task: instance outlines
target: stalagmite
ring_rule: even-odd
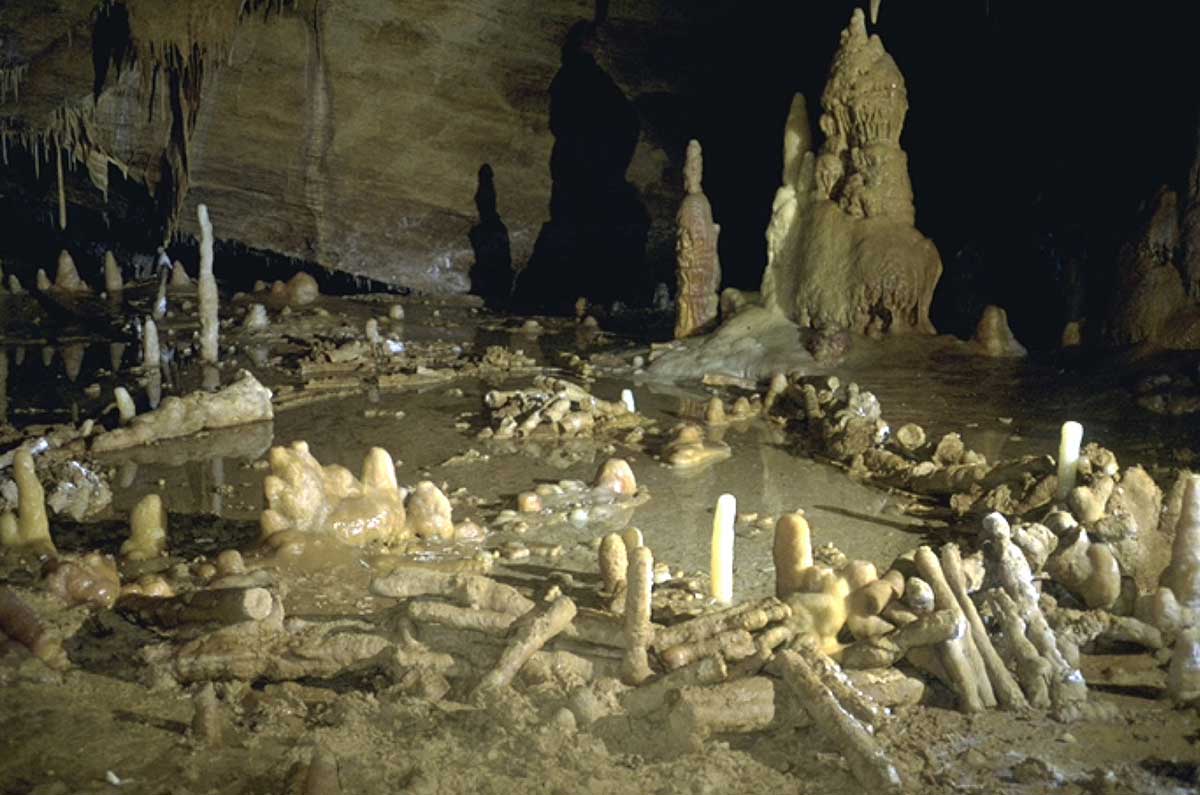
[[[54,287],[59,290],[71,292],[87,292],[89,288],[79,275],[78,270],[72,257],[68,251],[64,249],[60,253],[57,260]]]
[[[817,727],[836,744],[846,757],[852,774],[867,791],[874,793],[901,792],[901,781],[896,768],[879,747],[867,726],[848,712],[824,683],[813,668],[797,652],[787,651],[775,657],[788,685],[794,690]]]
[[[1167,691],[1172,699],[1180,703],[1189,703],[1200,700],[1200,627],[1192,627],[1181,632],[1176,641],[1168,670]]]
[[[718,499],[713,518],[710,563],[711,587],[710,595],[720,604],[730,604],[733,600],[734,523],[736,516],[736,498],[730,494],[722,494]]]
[[[301,795],[342,795],[342,789],[340,785],[337,759],[329,750],[319,747],[314,749],[310,762],[306,771],[301,789]]]
[[[199,590],[172,597],[160,597],[139,595],[123,596],[117,601],[116,610],[155,627],[171,628],[184,625],[209,623],[231,625],[249,621],[262,621],[270,616],[273,608],[273,595],[265,588],[222,588]]]
[[[143,353],[142,359],[144,368],[148,370],[156,370],[160,369],[161,356],[157,326],[152,318],[147,318],[144,323],[142,343]]]
[[[17,539],[19,545],[40,554],[53,556],[56,552],[50,533],[45,501],[45,493],[37,475],[34,461],[31,452],[25,448],[18,448],[13,459],[13,478],[18,488]]]
[[[243,321],[242,327],[247,330],[261,330],[269,328],[270,324],[265,306],[262,304],[255,303],[250,306]]]
[[[136,415],[136,406],[129,392],[123,386],[119,386],[114,389],[114,398],[119,417],[120,424],[124,425],[130,422]]]
[[[62,150],[60,145],[56,150],[57,194],[58,192],[58,222],[60,230],[65,230],[67,227],[67,210],[65,194],[64,176],[62,162]]]
[[[1083,432],[1083,427],[1079,422],[1069,421],[1063,424],[1061,430],[1057,467],[1058,488],[1056,494],[1057,501],[1061,503],[1065,501],[1075,486],[1080,448]]]
[[[182,263],[176,260],[171,267],[169,286],[178,289],[191,288],[191,282]]]
[[[150,559],[164,554],[166,547],[167,517],[161,498],[156,494],[149,494],[142,498],[131,511],[130,518],[131,536],[122,544],[121,553],[126,560],[136,561]]]
[[[39,292],[45,292],[52,289],[53,285],[44,269],[39,268],[35,275],[35,283],[36,287]]]
[[[111,251],[106,251],[104,261],[104,277],[105,291],[110,297],[114,297],[122,293],[124,288],[122,275],[120,267]]]
[[[776,597],[783,598],[800,589],[800,572],[813,565],[813,558],[810,529],[803,513],[789,513],[780,517],[776,523],[773,548],[774,565],[776,574]]]
[[[628,588],[625,606],[624,637],[625,649],[621,672],[621,679],[628,684],[635,685],[645,681],[652,675],[648,658],[648,648],[653,640],[653,629],[651,625],[651,596],[653,584],[653,556],[648,547],[640,546],[630,550],[627,578]]]
[[[194,710],[191,725],[191,735],[194,740],[203,746],[209,748],[215,748],[221,745],[223,730],[223,724],[220,707],[213,684],[207,681],[202,685],[193,698],[193,704]]]
[[[214,365],[218,360],[218,341],[219,327],[217,286],[213,271],[213,232],[206,205],[200,204],[197,208],[198,219],[201,231],[199,280],[198,295],[201,328],[200,335],[201,360]]]
[[[524,664],[549,641],[567,628],[576,614],[576,605],[569,597],[560,596],[552,602],[538,607],[523,617],[515,634],[494,668],[483,677],[476,689],[476,695],[508,686]]]
[[[1180,606],[1192,611],[1193,617],[1200,615],[1200,475],[1191,475],[1185,485],[1179,518],[1177,522],[1170,563],[1160,576],[1159,587],[1169,589]]]
[[[628,553],[624,540],[615,532],[604,537],[599,548],[599,567],[604,593],[612,594],[627,581],[627,573],[629,564]]]
[[[10,587],[0,587],[0,639],[6,636],[26,647],[33,655],[55,670],[63,670],[69,666],[69,661],[61,643],[32,609]]]

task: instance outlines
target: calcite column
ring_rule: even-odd
[[[699,141],[691,140],[688,145],[684,170],[685,197],[677,213],[677,239],[676,244],[677,272],[676,320],[674,336],[678,339],[702,332],[712,327],[717,319],[719,302],[718,294],[721,277],[717,246],[720,227],[714,223],[711,206],[702,189],[703,158]]]

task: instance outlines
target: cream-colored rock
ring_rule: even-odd
[[[1075,486],[1067,496],[1067,504],[1075,518],[1081,523],[1086,525],[1096,522],[1105,516],[1108,503],[1116,485],[1115,479],[1110,476],[1102,475],[1093,479],[1092,484],[1085,486]]]
[[[69,292],[90,292],[90,288],[80,277],[72,256],[64,248],[58,256],[54,288],[58,290]]]
[[[698,426],[690,424],[683,424],[676,429],[673,437],[662,449],[662,459],[671,466],[679,468],[691,468],[703,466],[728,458],[733,454],[731,448],[725,442],[706,439],[703,429]]]
[[[1027,355],[1027,350],[1019,343],[1009,326],[1006,310],[990,304],[983,311],[971,341],[976,350],[989,357],[996,358],[1019,358]]]
[[[180,261],[177,260],[172,264],[170,276],[169,287],[177,290],[190,288],[192,284],[184,266]]]
[[[632,496],[636,494],[637,488],[636,478],[628,462],[619,458],[610,458],[603,463],[593,481],[593,488],[603,489],[622,496]]]
[[[599,569],[604,593],[609,594],[615,593],[619,586],[626,582],[629,563],[628,552],[624,541],[619,534],[612,533],[607,535],[602,539],[598,553]]]
[[[1181,632],[1177,639],[1172,654],[1167,676],[1167,692],[1174,701],[1181,703],[1193,703],[1200,699],[1200,627],[1191,627]]]
[[[114,400],[118,412],[120,424],[126,425],[136,417],[136,406],[129,392],[122,386],[118,386],[114,388]]]
[[[800,581],[800,589],[785,600],[793,612],[793,621],[801,630],[813,633],[821,650],[828,654],[835,654],[842,648],[837,638],[849,616],[847,600],[850,590],[847,580],[825,565],[815,565],[804,570]]]
[[[200,325],[200,352],[202,361],[212,364],[217,363],[219,351],[219,326],[217,285],[213,271],[213,230],[206,205],[200,203],[197,207],[197,215],[200,232],[200,253],[198,297]]]
[[[1045,568],[1052,578],[1085,603],[1089,609],[1112,607],[1121,593],[1121,572],[1112,550],[1108,544],[1091,541],[1086,531],[1081,528],[1076,530],[1074,538],[1068,538],[1046,562]]]
[[[307,273],[300,271],[286,282],[277,281],[272,284],[265,299],[268,304],[275,308],[290,307],[300,307],[313,303],[320,296],[319,287],[315,279]]]
[[[102,433],[94,437],[91,448],[95,452],[103,452],[144,445],[156,441],[190,435],[200,431],[224,428],[272,419],[273,411],[271,403],[272,393],[258,382],[249,371],[242,371],[234,382],[216,392],[198,391],[181,398],[174,396],[164,399],[158,409],[138,415],[129,425]]]
[[[780,515],[775,527],[773,546],[773,558],[776,576],[776,596],[783,599],[800,589],[802,573],[813,565],[813,558],[810,528],[803,513],[797,512]]]
[[[1170,565],[1163,571],[1160,580],[1160,587],[1169,589],[1181,606],[1200,614],[1200,475],[1190,475],[1185,485],[1180,515],[1176,525]]]
[[[710,594],[718,604],[729,604],[733,601],[734,547],[734,524],[736,516],[736,498],[731,494],[722,494],[718,499],[714,512],[711,537],[710,566]]]
[[[82,604],[108,609],[112,607],[120,594],[121,584],[116,563],[112,557],[98,552],[91,552],[81,557],[72,557],[58,560],[51,568],[46,579],[47,588],[70,606]]]
[[[142,348],[143,354],[142,360],[145,370],[159,370],[161,366],[161,353],[157,326],[152,318],[146,318],[143,328]]]
[[[7,526],[0,535],[8,545],[15,546],[42,555],[55,555],[56,551],[50,532],[45,501],[45,492],[37,475],[33,456],[27,448],[18,448],[13,459],[13,478],[18,488],[18,508],[16,518],[16,532],[14,537],[11,521],[5,522]]]
[[[115,257],[111,251],[106,251],[104,261],[104,275],[105,291],[111,296],[119,295],[123,291],[124,285],[120,267],[117,262]]]
[[[898,143],[908,105],[903,77],[877,36],[867,36],[863,12],[856,8],[842,37],[821,102],[824,112],[819,123],[826,140],[817,154],[795,146],[806,135],[785,136],[785,184],[776,192],[768,234],[768,263],[762,285],[764,304],[778,308],[802,326],[870,331],[933,333],[928,312],[942,267],[936,247],[913,227],[914,210],[906,156]],[[802,102],[794,102],[788,130],[806,123]]]
[[[446,495],[431,481],[422,481],[417,483],[407,501],[406,508],[408,519],[408,529],[417,536],[423,538],[453,539],[454,535],[454,528],[452,520],[452,508]]]
[[[35,278],[35,283],[36,287],[39,292],[45,292],[53,289],[53,285],[44,269],[40,268],[36,271]]]
[[[131,511],[130,518],[131,536],[121,545],[121,556],[127,560],[134,561],[148,560],[162,555],[166,553],[167,515],[161,497],[156,494],[149,494],[142,498]]]
[[[273,447],[269,454],[270,474],[264,478],[264,492],[268,507],[261,513],[260,522],[264,540],[275,549],[305,543],[310,539],[327,537],[344,544],[359,545],[375,542],[393,542],[407,537],[404,495],[396,484],[394,465],[385,450],[373,449],[366,457],[362,482],[341,466],[321,466],[304,441],[296,441],[289,447]],[[423,496],[423,505],[430,501],[428,496]]]

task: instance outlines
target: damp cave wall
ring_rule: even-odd
[[[514,267],[540,263],[538,282],[555,284],[543,297],[556,302],[603,285],[605,298],[644,303],[656,282],[672,283],[673,216],[681,194],[681,154],[691,136],[705,143],[705,188],[722,229],[721,255],[726,285],[756,290],[765,262],[763,235],[779,178],[781,132],[792,93],[805,92],[814,124],[830,57],[854,3],[759,3],[616,0],[590,2],[308,0],[248,14],[232,29],[227,51],[209,54],[187,146],[187,184],[174,233],[184,240],[194,233],[194,204],[208,203],[219,237],[237,245],[420,290],[461,292],[469,289],[481,167],[490,165],[496,207]],[[888,0],[875,27],[906,78],[911,109],[901,143],[909,154],[919,228],[936,242],[947,267],[933,306],[938,329],[966,335],[986,302],[1005,305],[1018,336],[1035,345],[1051,343],[1066,320],[1088,315],[1102,304],[1116,247],[1136,226],[1139,207],[1160,183],[1183,190],[1195,140],[1197,91],[1190,79],[1190,11],[1165,1],[1126,6],[937,0],[916,4]],[[8,167],[0,166],[0,198],[8,227],[0,248],[50,265],[59,246],[98,251],[107,235],[132,250],[152,245],[164,230],[164,153],[170,138],[170,109],[163,90],[148,99],[141,72],[129,62],[108,69],[96,98],[98,37],[94,2],[13,0],[0,11],[0,68],[25,65],[20,97],[0,100],[0,128],[37,129],[60,104],[94,111],[94,137],[123,167],[110,166],[106,198],[79,165],[66,170],[69,228],[57,230],[53,160],[44,161],[36,179],[30,155],[10,141]],[[565,125],[553,118],[552,90],[565,69],[564,44],[598,13],[605,18],[580,46],[597,73],[576,83]],[[629,241],[622,249],[590,244],[615,237]],[[629,116],[634,129],[610,125],[613,116]]]

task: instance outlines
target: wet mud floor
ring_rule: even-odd
[[[273,318],[269,332],[222,331],[238,350],[222,366],[223,383],[243,366],[277,394],[274,420],[87,459],[111,477],[112,505],[83,521],[51,517],[59,552],[118,551],[132,506],[147,493],[161,494],[170,512],[168,551],[175,564],[237,547],[251,560],[258,544],[267,449],[303,438],[319,461],[358,470],[368,447],[384,447],[395,458],[401,485],[431,479],[451,496],[455,522],[470,519],[489,530],[482,542],[422,551],[425,558],[495,556],[492,573],[523,581],[595,582],[597,539],[633,524],[678,579],[707,577],[713,506],[721,492],[736,495],[735,602],[773,594],[772,518],[803,508],[817,545],[829,544],[884,571],[893,558],[918,544],[970,535],[978,520],[912,516],[909,496],[854,481],[844,469],[806,455],[777,427],[759,418],[729,424],[719,432],[733,456],[684,472],[657,461],[653,444],[628,446],[619,438],[568,441],[478,439],[488,422],[483,399],[488,390],[525,388],[539,372],[569,377],[607,401],[631,389],[639,412],[662,429],[702,417],[710,395],[732,399],[744,389],[655,381],[634,365],[651,354],[648,343],[546,318],[534,334],[519,319],[492,315],[469,304],[402,299],[404,320],[387,319],[392,300],[326,299]],[[709,737],[696,748],[625,716],[589,726],[570,708],[570,687],[552,676],[522,678],[504,709],[481,709],[454,697],[424,698],[373,672],[288,682],[228,681],[216,686],[225,722],[221,742],[212,746],[193,737],[193,688],[147,676],[138,651],[153,635],[122,622],[98,620],[86,607],[66,609],[38,588],[32,568],[8,561],[2,576],[65,635],[74,666],[62,675],[15,651],[0,660],[0,793],[253,793],[303,791],[303,771],[317,746],[334,755],[343,792],[833,793],[862,791],[836,747],[801,718],[780,687],[775,722],[765,730]],[[1061,724],[1042,714],[958,713],[947,698],[931,691],[925,706],[899,706],[881,739],[912,792],[1195,792],[1200,751],[1200,719],[1162,699],[1162,668],[1145,655],[1115,662],[1101,655],[1084,659],[1094,697],[1116,705],[1118,719]],[[1125,464],[1140,462],[1163,476],[1189,464],[1200,447],[1200,420],[1146,413],[1135,404],[1132,385],[1148,365],[1089,361],[1073,356],[1013,363],[974,357],[950,341],[860,341],[843,362],[811,367],[875,392],[890,423],[918,422],[933,439],[953,430],[990,460],[1055,451],[1060,423],[1075,418]],[[53,325],[28,299],[0,296],[8,428],[0,452],[47,425],[96,418],[112,426],[112,388],[126,384],[143,412],[136,339],[115,357],[112,338]],[[289,616],[371,616],[392,601],[367,593],[370,577],[390,565],[369,553],[349,552],[304,558],[276,570]],[[599,519],[577,514],[526,526],[511,514],[518,494],[542,483],[589,479],[614,454],[628,460],[649,500]],[[344,368],[304,369],[315,347],[329,350],[361,338],[368,318],[377,318],[387,352],[414,359],[404,376],[385,384],[352,358]],[[203,375],[184,349],[195,328],[179,308],[164,324],[163,348],[178,351],[164,371],[164,395],[198,388]],[[533,364],[456,371],[455,363],[479,360],[491,345],[525,352]],[[1196,362],[1168,360],[1153,366],[1192,373]]]

